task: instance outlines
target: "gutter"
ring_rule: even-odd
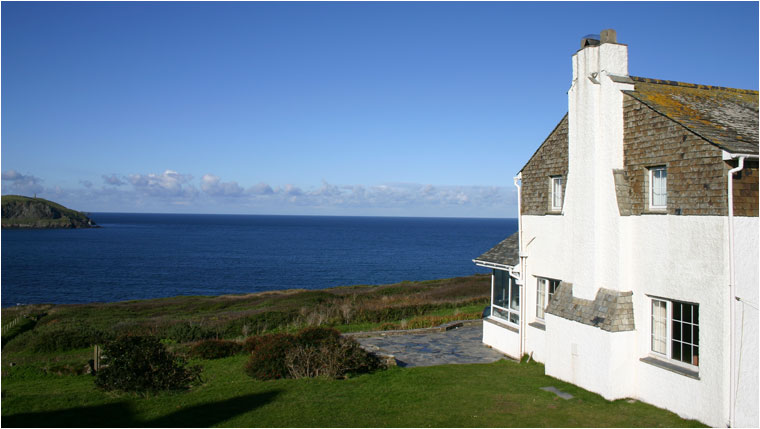
[[[757,159],[759,155],[749,154],[732,154],[723,151],[723,160],[738,159],[738,164],[736,168],[731,169],[727,172],[728,190],[728,246],[729,268],[729,308],[730,326],[729,345],[730,355],[729,360],[730,364],[729,369],[729,427],[735,427],[735,411],[736,393],[735,388],[736,384],[735,380],[738,376],[736,373],[735,352],[736,347],[735,338],[736,285],[735,270],[734,245],[734,219],[733,196],[733,178],[734,174],[741,171],[744,167],[744,162],[745,158],[753,158]]]

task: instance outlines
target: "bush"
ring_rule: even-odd
[[[207,329],[195,324],[183,323],[178,323],[170,326],[166,331],[165,337],[180,342],[186,342],[197,341],[211,338],[215,336],[217,332]]]
[[[328,328],[313,327],[302,330],[296,336],[284,334],[273,334],[249,338],[246,342],[245,348],[251,351],[251,356],[245,370],[250,376],[263,380],[281,378],[299,378],[323,376],[330,377],[340,377],[353,373],[369,372],[383,367],[380,361],[374,354],[366,352],[354,339],[341,336],[338,331]]]
[[[103,364],[108,365],[96,373],[95,386],[104,390],[116,390],[132,392],[144,392],[164,390],[175,390],[187,388],[194,382],[199,381],[200,377],[200,367],[187,367],[184,360],[169,353],[156,337],[148,336],[123,336],[111,341],[106,342],[103,347]]]
[[[210,339],[212,340],[204,340],[197,343],[192,346],[189,353],[192,356],[204,359],[217,359],[231,356],[242,351],[242,345],[234,341]]]
[[[295,337],[288,334],[276,333],[253,337],[246,339],[245,348],[252,353],[244,369],[249,376],[262,380],[267,380],[283,378],[287,377],[289,373],[285,363],[285,359],[288,352],[296,343]]]
[[[65,327],[45,328],[33,331],[29,339],[31,349],[35,352],[49,352],[64,351],[85,348],[104,341],[108,339],[109,335],[102,331],[86,326],[71,326]]]

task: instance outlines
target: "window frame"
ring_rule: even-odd
[[[515,277],[510,272],[505,270],[493,269],[491,287],[491,312],[489,317],[495,318],[506,323],[519,327],[520,325],[520,313],[522,285],[518,284]],[[495,304],[496,280],[496,272],[500,272],[507,277],[507,302],[511,304],[513,297],[513,286],[517,286],[517,308],[515,309],[508,308]],[[499,311],[503,312],[507,314],[506,318],[500,315]],[[515,316],[516,321],[512,321],[512,316]],[[495,312],[494,309],[500,310]]]
[[[535,318],[541,321],[545,321],[545,311],[548,306],[550,301],[555,293],[561,282],[561,280],[545,277],[536,276],[536,309]],[[543,306],[540,305],[541,301],[539,297],[543,298]],[[539,308],[542,315],[539,317]]]
[[[564,200],[563,190],[562,186],[563,176],[559,175],[554,176],[550,176],[550,211],[556,212],[561,211]],[[558,195],[559,199],[559,205],[555,204]],[[559,192],[555,192],[555,183],[557,183],[557,191]]]
[[[665,211],[667,208],[667,165],[659,165],[659,166],[648,167],[648,206],[650,211]],[[665,203],[661,205],[656,205],[654,200],[655,196],[655,171],[660,171],[664,172],[664,177],[659,178],[664,181],[664,195]]]
[[[650,306],[649,304],[650,323],[648,351],[650,356],[692,371],[699,372],[699,350],[701,346],[699,343],[699,321],[698,323],[699,304],[695,303],[653,296],[649,296]],[[688,324],[696,327],[697,336],[692,335],[691,342],[674,339],[673,334],[674,316],[673,316],[675,304],[689,307],[696,310],[696,323],[680,320],[675,321],[684,324]],[[665,351],[661,352],[654,350],[655,332],[655,318],[654,311],[655,303],[665,304],[665,331],[664,335]],[[697,351],[695,354],[692,350],[691,359],[691,363],[673,357],[673,343],[675,342],[687,344]],[[694,310],[691,315],[694,316]]]

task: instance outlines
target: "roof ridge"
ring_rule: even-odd
[[[758,94],[757,90],[742,89],[709,85],[697,84],[676,81],[655,79],[642,77],[628,76],[633,80],[638,82],[668,85],[690,88],[701,89],[707,89],[722,90],[746,94]]]

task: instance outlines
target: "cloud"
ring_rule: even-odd
[[[32,175],[24,175],[12,169],[2,172],[2,180],[4,183],[5,189],[9,190],[13,193],[25,195],[32,195],[43,192],[42,179],[36,177]]]
[[[246,190],[246,193],[254,195],[271,195],[275,193],[271,186],[262,182],[258,184],[251,187]]]
[[[78,182],[87,188],[92,188],[93,184],[91,181],[87,180],[81,180]]]
[[[300,196],[304,194],[302,190],[296,186],[295,186],[291,184],[287,184],[282,188],[278,188],[277,192],[289,196]]]
[[[115,186],[121,186],[127,184],[126,182],[122,180],[114,174],[109,175],[111,176],[102,175],[103,181],[104,179],[105,184]]]
[[[205,174],[201,180],[201,187],[202,191],[211,196],[232,197],[238,197],[244,195],[244,189],[239,186],[237,182],[221,182],[219,177],[211,174]]]
[[[134,174],[129,176],[128,180],[137,192],[145,195],[161,197],[192,197],[197,194],[197,190],[193,185],[188,183],[192,180],[192,175],[184,175],[172,170],[167,170],[161,174]]]

